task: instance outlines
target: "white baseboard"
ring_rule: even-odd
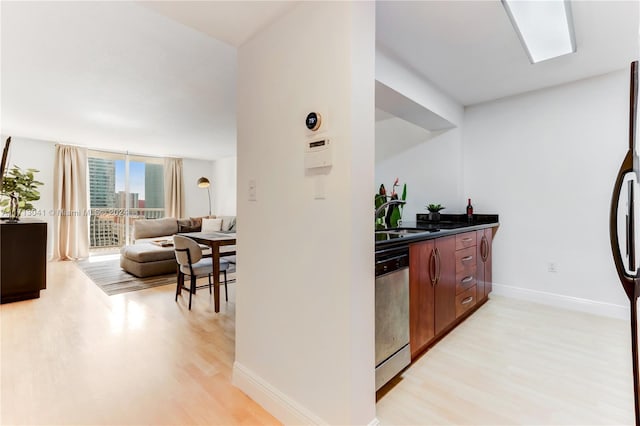
[[[577,311],[584,312],[607,317],[625,320],[629,318],[629,307],[625,306],[586,299],[545,292],[500,284],[493,283],[493,294],[500,296],[515,298],[557,307]]]
[[[248,368],[236,361],[233,367],[232,383],[260,405],[285,425],[328,425],[329,423],[325,421],[297,402],[275,388]],[[366,425],[371,426],[380,426],[379,420],[375,417]]]
[[[328,423],[320,418],[303,406],[278,390],[244,366],[236,361],[233,367],[232,383],[264,408],[285,425],[327,425]]]

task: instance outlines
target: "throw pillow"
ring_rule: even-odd
[[[201,227],[202,225],[202,219],[205,218],[216,218],[215,214],[211,216],[195,217],[190,217],[191,222],[191,226]]]
[[[235,224],[236,217],[234,216],[221,216],[222,221],[222,225],[221,230],[224,231],[230,231]]]
[[[183,226],[192,226],[191,221],[190,219],[177,219],[177,221],[178,227]]]
[[[203,218],[202,221],[202,226],[201,231],[204,232],[216,232],[221,230],[222,223],[222,219],[213,219]]]
[[[181,233],[194,232],[199,232],[201,231],[201,227],[192,226],[184,225],[179,225],[179,231],[177,231]]]

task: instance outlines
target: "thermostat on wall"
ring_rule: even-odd
[[[332,164],[332,147],[329,139],[323,139],[306,142],[305,155],[305,168],[307,169],[331,166]]]
[[[307,116],[305,122],[306,127],[310,130],[315,132],[316,131],[321,127],[322,123],[322,117],[320,113],[316,112],[310,112]]]

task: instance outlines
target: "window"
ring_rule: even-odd
[[[127,244],[130,239],[131,229],[134,220],[141,218],[164,218],[164,181],[163,158],[158,158],[94,151],[89,151],[89,193],[91,213],[90,218],[90,249],[102,249],[117,248]]]

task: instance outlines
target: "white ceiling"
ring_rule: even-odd
[[[235,155],[235,125],[236,48],[297,3],[278,1],[63,2],[1,2],[1,113],[1,133],[131,152],[209,159]],[[638,2],[572,2],[578,53],[531,66],[499,1],[471,1],[377,2],[377,45],[465,105],[529,91],[628,67],[629,62],[638,57]]]
[[[158,155],[176,155],[193,158],[212,159],[235,155],[236,137],[235,116],[236,48],[131,2],[1,2],[1,71],[2,133],[113,150]]]
[[[139,3],[166,16],[233,46],[238,47],[248,40],[255,34],[279,17],[295,6],[299,2],[290,0],[282,1],[240,1],[146,1]]]
[[[638,32],[639,1],[571,1],[577,48],[577,53],[531,65],[500,1],[486,1],[381,1],[377,3],[376,28],[378,45],[435,84],[463,105],[469,105],[568,82],[626,68],[639,57]]]

